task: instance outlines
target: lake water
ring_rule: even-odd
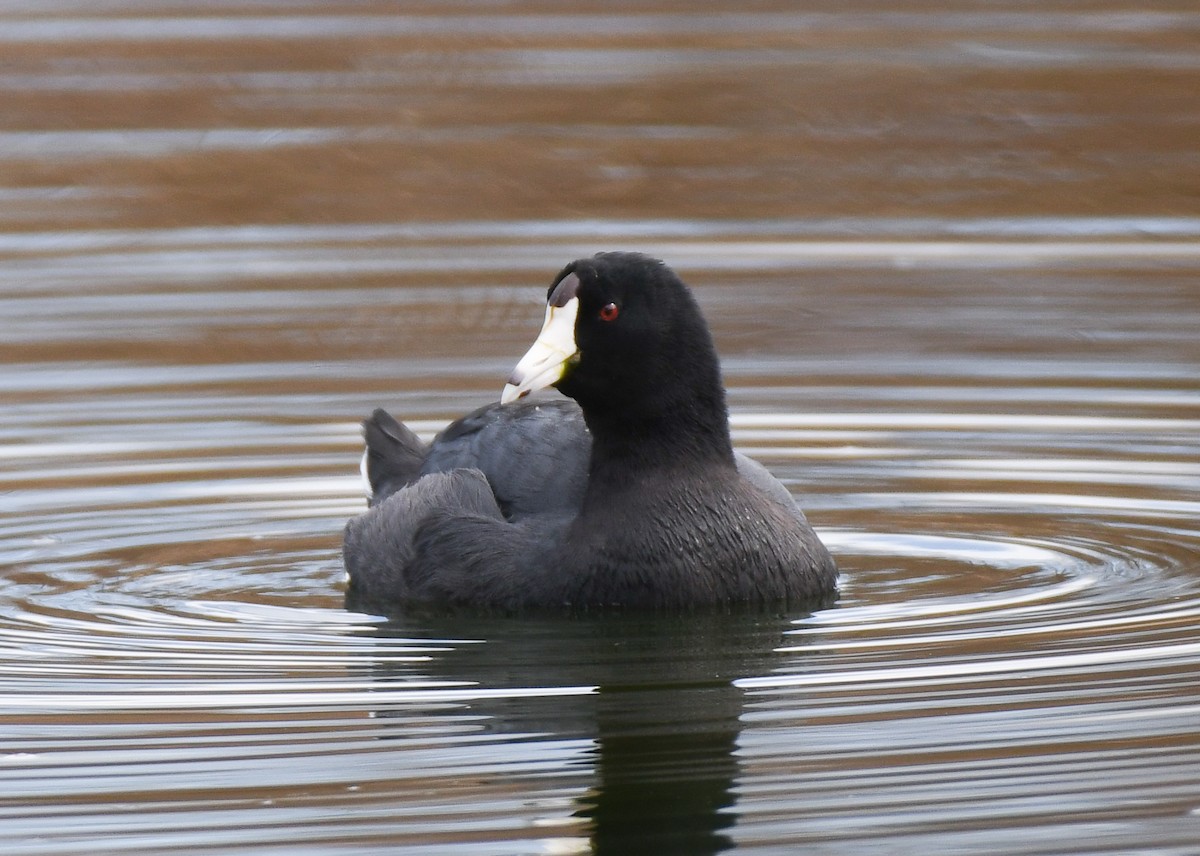
[[[1193,4],[961,2],[842,4],[580,4],[237,0],[0,0],[0,836],[5,854],[387,854],[1196,853],[1200,839],[1200,13]],[[722,351],[736,446],[759,457],[793,490],[844,570],[839,601],[809,614],[499,618],[364,615],[344,608],[339,530],[360,510],[358,419],[382,404],[425,434],[496,396],[541,323],[543,289],[566,261],[603,249],[639,249],[664,257],[694,286]]]

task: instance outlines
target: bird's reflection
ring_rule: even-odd
[[[379,629],[381,633],[404,638],[486,640],[481,644],[449,646],[422,669],[423,676],[438,680],[465,681],[488,688],[595,687],[594,693],[563,696],[518,695],[471,705],[497,733],[541,733],[564,739],[586,739],[594,746],[592,786],[577,800],[576,817],[587,821],[593,854],[715,854],[732,847],[729,831],[736,818],[734,788],[740,770],[736,752],[743,698],[733,679],[768,672],[792,615],[723,612],[680,616],[608,614],[590,616],[497,618],[427,615],[398,617]]]

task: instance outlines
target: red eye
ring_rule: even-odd
[[[620,312],[618,305],[614,303],[609,303],[602,307],[599,312],[599,318],[604,321],[609,322],[616,320]]]

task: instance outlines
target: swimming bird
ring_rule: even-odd
[[[428,444],[380,409],[364,422],[366,445],[363,469],[371,487],[370,508],[345,527],[343,554],[350,581],[348,596],[360,602],[429,605],[493,610],[629,608],[681,610],[718,605],[811,603],[835,592],[836,564],[785,487],[759,464],[732,449],[720,363],[707,325],[689,288],[661,261],[638,253],[612,252],[570,262],[552,282],[541,334],[513,371],[500,399],[454,422]],[[552,385],[562,396],[529,396]]]

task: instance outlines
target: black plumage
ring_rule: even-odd
[[[707,326],[689,290],[665,264],[636,253],[608,253],[569,264],[550,287],[549,300],[572,341],[539,384],[552,383],[570,399],[533,398],[485,406],[451,425],[428,446],[381,410],[364,423],[367,448],[365,468],[373,490],[372,508],[346,525],[344,548],[351,595],[359,600],[503,609],[629,607],[676,609],[720,604],[810,602],[834,591],[837,573],[834,562],[783,485],[758,464],[732,450],[718,360]],[[544,359],[533,372],[548,372]]]

